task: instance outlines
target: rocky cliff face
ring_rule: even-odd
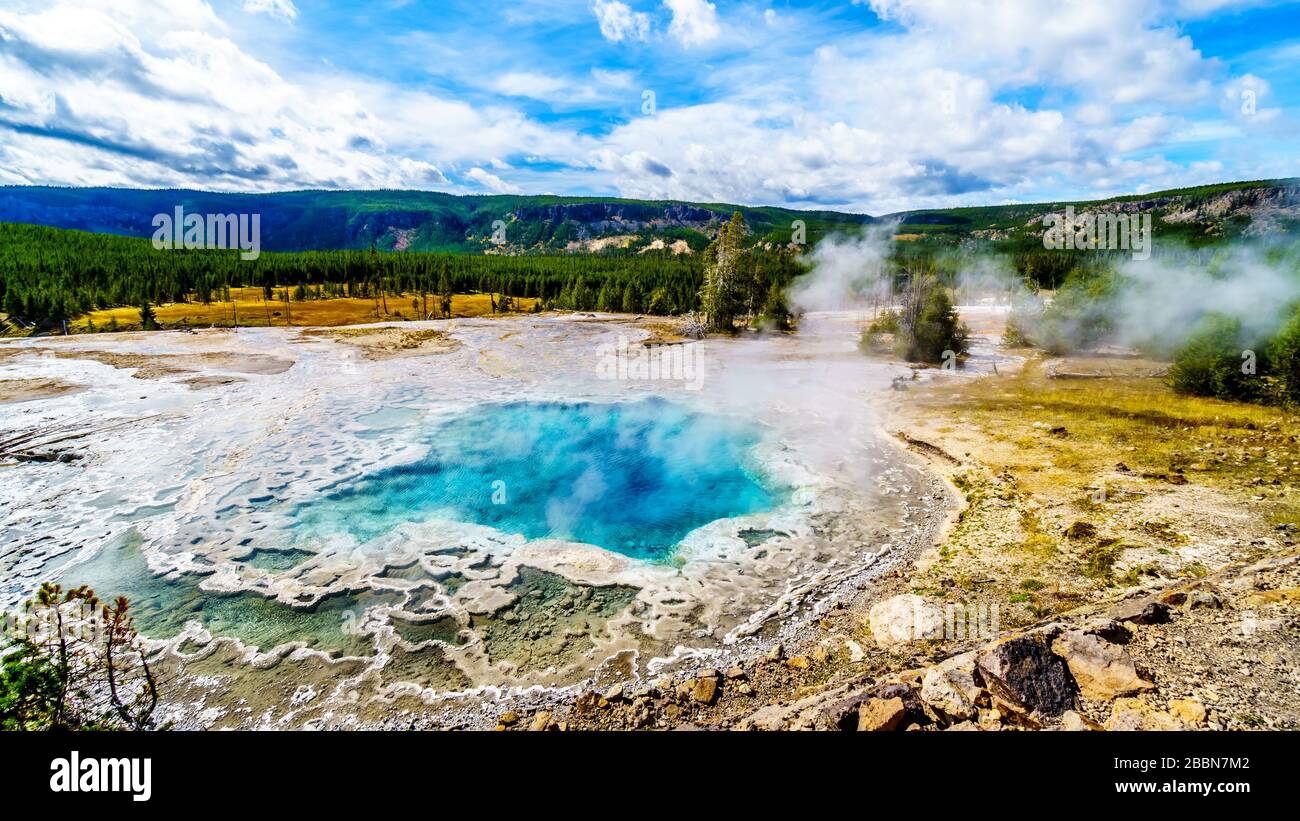
[[[1279,229],[1285,221],[1300,221],[1300,185],[1283,187],[1234,190],[1203,199],[1179,198],[1172,202],[1156,206],[1165,209],[1161,219],[1169,223],[1199,222],[1220,224],[1233,219],[1249,220],[1249,224],[1242,232],[1248,236],[1263,235]]]
[[[542,247],[572,249],[574,240],[581,242],[605,237],[649,234],[667,228],[679,228],[697,232],[704,237],[712,237],[719,223],[730,215],[683,203],[652,204],[606,201],[601,202],[568,203],[521,207],[511,214],[515,225],[523,227],[521,233],[538,240]]]
[[[593,231],[602,231],[622,229],[640,230],[647,227],[675,226],[696,229],[705,228],[728,216],[704,208],[681,203],[661,205],[608,201],[604,202],[570,203],[524,207],[512,212],[519,221],[547,221],[557,224],[568,222],[583,224]]]
[[[1106,202],[1074,207],[1077,213],[1105,214],[1110,213],[1137,214],[1151,214],[1156,222],[1171,225],[1199,224],[1205,227],[1207,233],[1222,233],[1230,222],[1243,223],[1242,235],[1258,236],[1284,229],[1288,222],[1300,221],[1300,185],[1280,186],[1237,189],[1209,195],[1176,195],[1137,200]],[[1049,215],[1060,212],[1054,209],[1034,216],[1028,220],[1028,226],[1042,226]]]

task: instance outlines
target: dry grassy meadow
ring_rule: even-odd
[[[280,299],[264,300],[262,288],[231,288],[232,301],[175,303],[154,306],[157,321],[164,327],[260,327],[275,326],[298,327],[331,327],[379,322],[424,319],[424,302],[419,294],[390,295],[384,300],[355,298],[313,299],[286,302]],[[139,307],[119,307],[94,311],[69,323],[74,332],[85,332],[92,327],[100,332],[111,328],[115,319],[117,328],[124,330],[138,329],[140,325]],[[481,294],[454,294],[452,305],[452,316],[458,318],[492,315],[491,296]],[[515,300],[517,311],[531,311],[536,299],[520,298]],[[437,312],[435,295],[428,295],[428,310]]]
[[[960,385],[936,384],[909,391],[900,403],[906,436],[941,449],[945,455],[931,460],[964,495],[966,506],[945,543],[923,565],[915,580],[917,587],[940,595],[1000,592],[1014,623],[1029,623],[1150,581],[1196,577],[1223,564],[1281,526],[1300,524],[1300,459],[1296,444],[1300,423],[1294,414],[1275,407],[1177,395],[1149,361],[1074,357],[1063,364],[1034,357],[1017,373],[978,379]],[[1050,376],[1054,368],[1068,369],[1070,377]]]

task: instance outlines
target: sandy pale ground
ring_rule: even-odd
[[[70,384],[54,379],[8,379],[0,381],[0,404],[23,403],[85,390],[85,386]]]

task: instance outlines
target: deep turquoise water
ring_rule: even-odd
[[[481,406],[434,429],[428,437],[430,451],[416,463],[384,470],[347,484],[296,510],[298,532],[306,537],[345,532],[367,541],[402,523],[438,518],[487,525],[529,538],[556,537],[591,543],[638,558],[663,559],[690,530],[717,519],[770,509],[776,496],[750,469],[752,447],[759,441],[757,429],[727,418],[692,412],[661,399],[619,404],[513,403]]]

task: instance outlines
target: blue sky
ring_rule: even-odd
[[[911,208],[1101,196],[1200,183],[1300,175],[1296,109],[1300,96],[1300,4],[1262,0],[1129,0],[1120,7],[1090,0],[842,0],[838,2],[731,2],[724,0],[592,0],[316,2],[312,0],[106,0],[35,2],[0,0],[0,183],[273,190],[308,188],[417,188],[463,193],[559,193],[722,201],[882,213]]]

